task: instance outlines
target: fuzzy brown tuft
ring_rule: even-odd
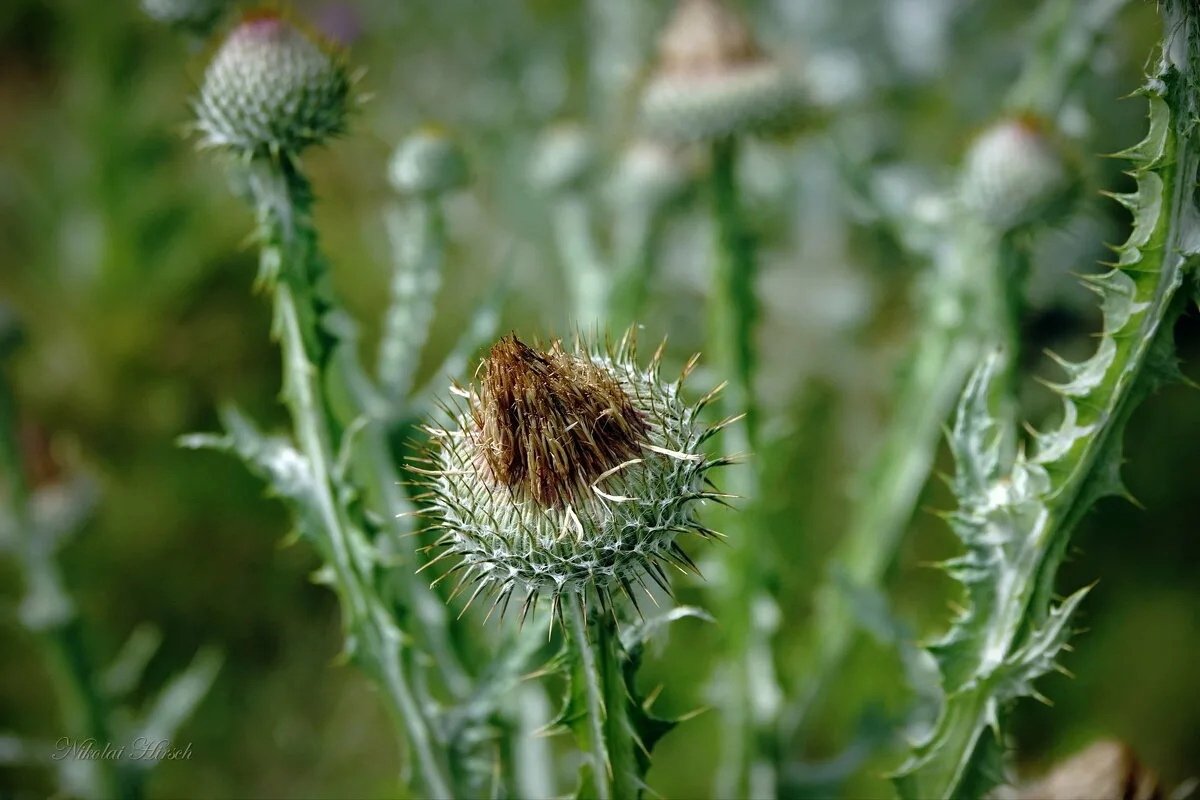
[[[723,71],[747,64],[763,62],[766,58],[753,35],[740,18],[719,0],[680,0],[668,24],[659,38],[659,71],[663,74],[700,74]]]
[[[480,392],[471,402],[477,445],[493,479],[518,494],[547,508],[560,508],[592,496],[590,487],[603,473],[639,456],[649,430],[625,390],[611,374],[588,359],[566,353],[557,341],[548,352],[538,352],[510,334],[494,344],[485,363]]]

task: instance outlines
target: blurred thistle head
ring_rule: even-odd
[[[1070,210],[1079,193],[1081,178],[1079,165],[1064,142],[1045,122],[1031,115],[1019,115],[1003,119],[987,128],[974,139],[965,156],[960,176],[959,196],[965,207],[987,224],[999,230],[1007,231],[1039,223],[1053,223],[1062,219]]]
[[[549,128],[541,134],[535,145],[529,169],[529,179],[534,186],[548,193],[555,193],[579,190],[595,166],[597,157],[595,145],[590,134],[583,126],[572,122],[563,122]]]
[[[343,132],[352,96],[353,79],[339,54],[304,31],[296,23],[275,11],[259,11],[246,15],[215,52],[205,74],[199,97],[194,105],[203,146],[228,149],[247,156],[297,154],[310,145],[319,144]]]
[[[211,32],[227,8],[231,5],[230,0],[141,0],[140,4],[144,13],[153,20],[179,30],[201,36],[206,36]]]
[[[605,606],[618,590],[634,600],[634,587],[648,588],[647,579],[668,592],[665,564],[692,571],[695,566],[676,540],[678,534],[715,535],[695,519],[696,508],[706,500],[721,500],[724,496],[708,490],[707,472],[727,461],[707,458],[701,446],[723,424],[705,426],[699,412],[716,394],[716,389],[693,406],[682,401],[681,386],[696,359],[691,360],[678,380],[668,383],[660,379],[661,346],[646,369],[636,363],[633,336],[627,333],[620,343],[595,350],[578,343],[570,353],[558,341],[543,352],[509,335],[495,344],[481,365],[480,386],[456,392],[466,403],[451,412],[454,421],[446,428],[429,428],[430,450],[414,469],[424,477],[429,505],[424,513],[445,531],[435,545],[447,551],[437,558],[457,557],[458,593],[470,589],[472,600],[482,593],[503,608],[516,594],[523,618],[544,594],[559,611],[562,595],[592,590]]]
[[[404,195],[432,197],[448,193],[461,188],[468,184],[469,174],[466,158],[457,143],[438,129],[426,126],[404,139],[396,148],[389,163],[388,176],[394,190]]]
[[[797,83],[773,60],[764,53],[745,23],[719,0],[680,0],[659,39],[657,64],[642,91],[640,112],[644,127],[653,135],[674,141],[705,141],[743,133],[767,131],[785,126],[799,109],[800,93]]]

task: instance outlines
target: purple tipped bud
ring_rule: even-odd
[[[297,154],[310,145],[319,144],[343,132],[350,102],[352,81],[342,61],[285,18],[269,11],[245,18],[219,47],[209,66],[195,107],[204,146],[230,149],[251,155],[287,153]]]

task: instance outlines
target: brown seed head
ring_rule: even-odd
[[[659,74],[698,73],[718,72],[737,66],[764,61],[765,57],[752,34],[740,18],[731,11],[719,0],[680,0],[671,18],[659,39]]]
[[[495,344],[484,362],[480,393],[472,400],[472,415],[476,429],[476,445],[494,481],[513,490],[520,499],[529,499],[546,508],[559,508],[592,496],[589,486],[607,471],[640,455],[642,444],[647,441],[648,427],[635,408],[627,392],[614,377],[591,360],[566,353],[556,341],[548,352],[539,352],[509,334]]]

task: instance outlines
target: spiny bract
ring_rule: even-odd
[[[692,532],[706,538],[715,534],[695,519],[696,507],[705,500],[725,497],[707,489],[706,472],[729,461],[706,457],[703,443],[732,419],[709,427],[701,421],[701,409],[715,397],[719,387],[691,406],[681,399],[681,386],[696,359],[691,361],[675,383],[660,380],[661,346],[646,369],[636,365],[633,336],[628,334],[613,348],[567,352],[558,341],[543,353],[509,335],[495,344],[482,364],[480,387],[455,390],[467,402],[449,410],[454,423],[446,428],[428,427],[432,446],[415,468],[428,489],[426,514],[446,532],[434,545],[461,559],[447,574],[459,573],[458,593],[472,586],[471,600],[482,593],[493,597],[493,606],[506,606],[515,593],[522,602],[522,619],[544,593],[558,612],[563,593],[584,593],[590,586],[606,606],[614,590],[624,592],[635,605],[634,586],[647,587],[646,576],[667,592],[666,563],[687,570],[695,567],[676,541],[677,533]]]
[[[272,12],[260,12],[243,18],[216,52],[206,72],[200,95],[196,102],[197,124],[205,146],[227,148],[249,155],[289,153],[296,154],[311,144],[319,144],[343,131],[351,96],[352,79],[342,61],[288,20]]]

